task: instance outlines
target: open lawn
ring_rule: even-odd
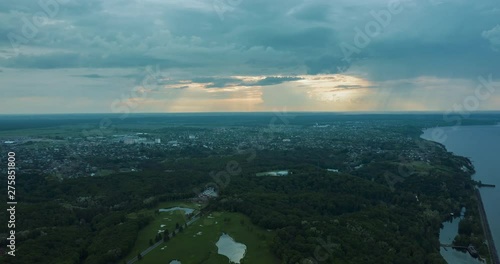
[[[128,215],[129,218],[135,218],[137,214],[150,215],[154,217],[154,220],[147,226],[141,230],[140,230],[133,248],[124,260],[129,260],[136,256],[140,252],[146,249],[150,246],[149,241],[151,238],[155,242],[154,240],[159,230],[163,230],[167,229],[170,233],[175,229],[176,223],[183,224],[187,221],[184,212],[179,210],[170,212],[162,212],[158,214],[153,213],[157,210],[163,208],[182,207],[196,209],[201,208],[198,204],[186,202],[165,202],[160,204],[154,209],[145,209]]]
[[[279,260],[270,252],[270,245],[275,233],[257,227],[250,223],[249,218],[241,214],[224,212],[213,212],[212,214],[204,216],[196,221],[181,233],[177,234],[174,238],[158,247],[145,256],[139,263],[146,264],[167,263],[175,259],[180,260],[182,264],[218,264],[229,263],[229,259],[222,255],[218,255],[216,243],[222,233],[228,233],[236,242],[245,244],[247,248],[245,256],[241,262],[246,264],[279,263]]]

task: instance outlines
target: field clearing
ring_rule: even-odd
[[[137,212],[129,214],[127,217],[133,219],[139,214],[153,216],[154,220],[147,226],[140,230],[132,250],[123,260],[129,260],[138,255],[138,252],[141,252],[150,246],[149,240],[153,238],[153,244],[156,235],[158,234],[158,230],[167,230],[171,233],[175,229],[176,223],[183,224],[187,221],[184,211],[179,210],[170,212],[162,212],[158,214],[153,213],[158,209],[176,207],[182,207],[196,209],[201,208],[198,204],[186,202],[162,202],[154,209],[144,209]]]
[[[179,260],[183,264],[216,264],[229,263],[229,259],[225,256],[218,254],[216,243],[221,235],[225,233],[231,236],[236,242],[245,244],[247,248],[245,256],[241,262],[248,264],[276,263],[280,263],[270,250],[270,245],[274,237],[274,232],[261,229],[251,224],[249,218],[239,213],[219,212],[215,212],[199,219],[182,232],[177,235],[169,241],[161,245],[142,258],[140,263],[149,264],[164,263],[168,263],[172,260]]]

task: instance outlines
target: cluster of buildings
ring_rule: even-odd
[[[148,136],[148,133],[144,133],[140,132],[133,135],[113,135],[114,142],[118,142],[126,144],[144,144],[148,145],[155,144],[161,144],[161,139],[159,138],[152,137]]]
[[[198,198],[202,200],[209,200],[209,199],[218,197],[218,194],[216,190],[212,187],[208,187],[208,188],[203,191],[203,192],[198,195]]]
[[[174,150],[178,153],[184,149],[196,152],[201,155],[225,155],[238,153],[241,149],[248,148],[284,151],[298,148],[313,149],[341,153],[348,170],[359,169],[365,164],[378,157],[395,157],[409,161],[420,161],[427,162],[431,159],[425,149],[411,147],[415,140],[394,130],[394,125],[389,126],[374,122],[352,122],[346,121],[333,124],[317,124],[297,126],[284,126],[271,128],[254,126],[201,127],[176,127],[153,130],[148,133],[140,132],[94,137],[80,137],[70,136],[59,139],[42,137],[0,138],[0,143],[23,154],[18,165],[29,171],[46,174],[58,175],[62,177],[99,176],[108,173],[140,170],[141,163],[170,155],[169,151]],[[333,167],[345,171],[346,167]]]

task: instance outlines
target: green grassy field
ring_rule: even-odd
[[[182,264],[216,264],[229,263],[229,259],[225,256],[218,254],[216,243],[222,233],[228,233],[236,242],[245,244],[247,248],[245,256],[241,262],[246,264],[279,263],[279,260],[270,252],[270,244],[274,236],[273,232],[261,229],[251,224],[249,218],[241,214],[224,212],[215,212],[201,218],[196,221],[185,230],[177,235],[169,241],[161,245],[145,256],[139,263],[148,264],[167,263],[175,259],[180,260]]]
[[[176,223],[184,224],[187,220],[183,211],[163,212],[159,214],[155,214],[154,211],[161,208],[182,207],[195,209],[199,209],[200,205],[194,203],[184,202],[165,202],[158,205],[155,209],[143,210],[128,215],[129,218],[135,218],[137,214],[150,215],[154,217],[154,220],[147,226],[141,230],[140,230],[137,238],[133,248],[131,251],[123,260],[129,260],[136,256],[137,256],[138,252],[141,252],[146,249],[150,246],[149,241],[151,238],[155,242],[154,240],[159,230],[163,230],[167,229],[170,233],[175,229]]]

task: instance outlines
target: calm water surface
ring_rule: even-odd
[[[484,182],[482,183],[495,184],[497,188],[481,188],[480,191],[494,241],[498,251],[500,243],[500,207],[498,204],[500,199],[500,126],[463,126],[459,127],[447,127],[426,129],[421,137],[428,140],[439,141],[450,151],[457,155],[468,157],[472,162],[477,173],[472,178]],[[432,136],[434,129],[440,129],[444,132],[445,140],[441,142]]]

